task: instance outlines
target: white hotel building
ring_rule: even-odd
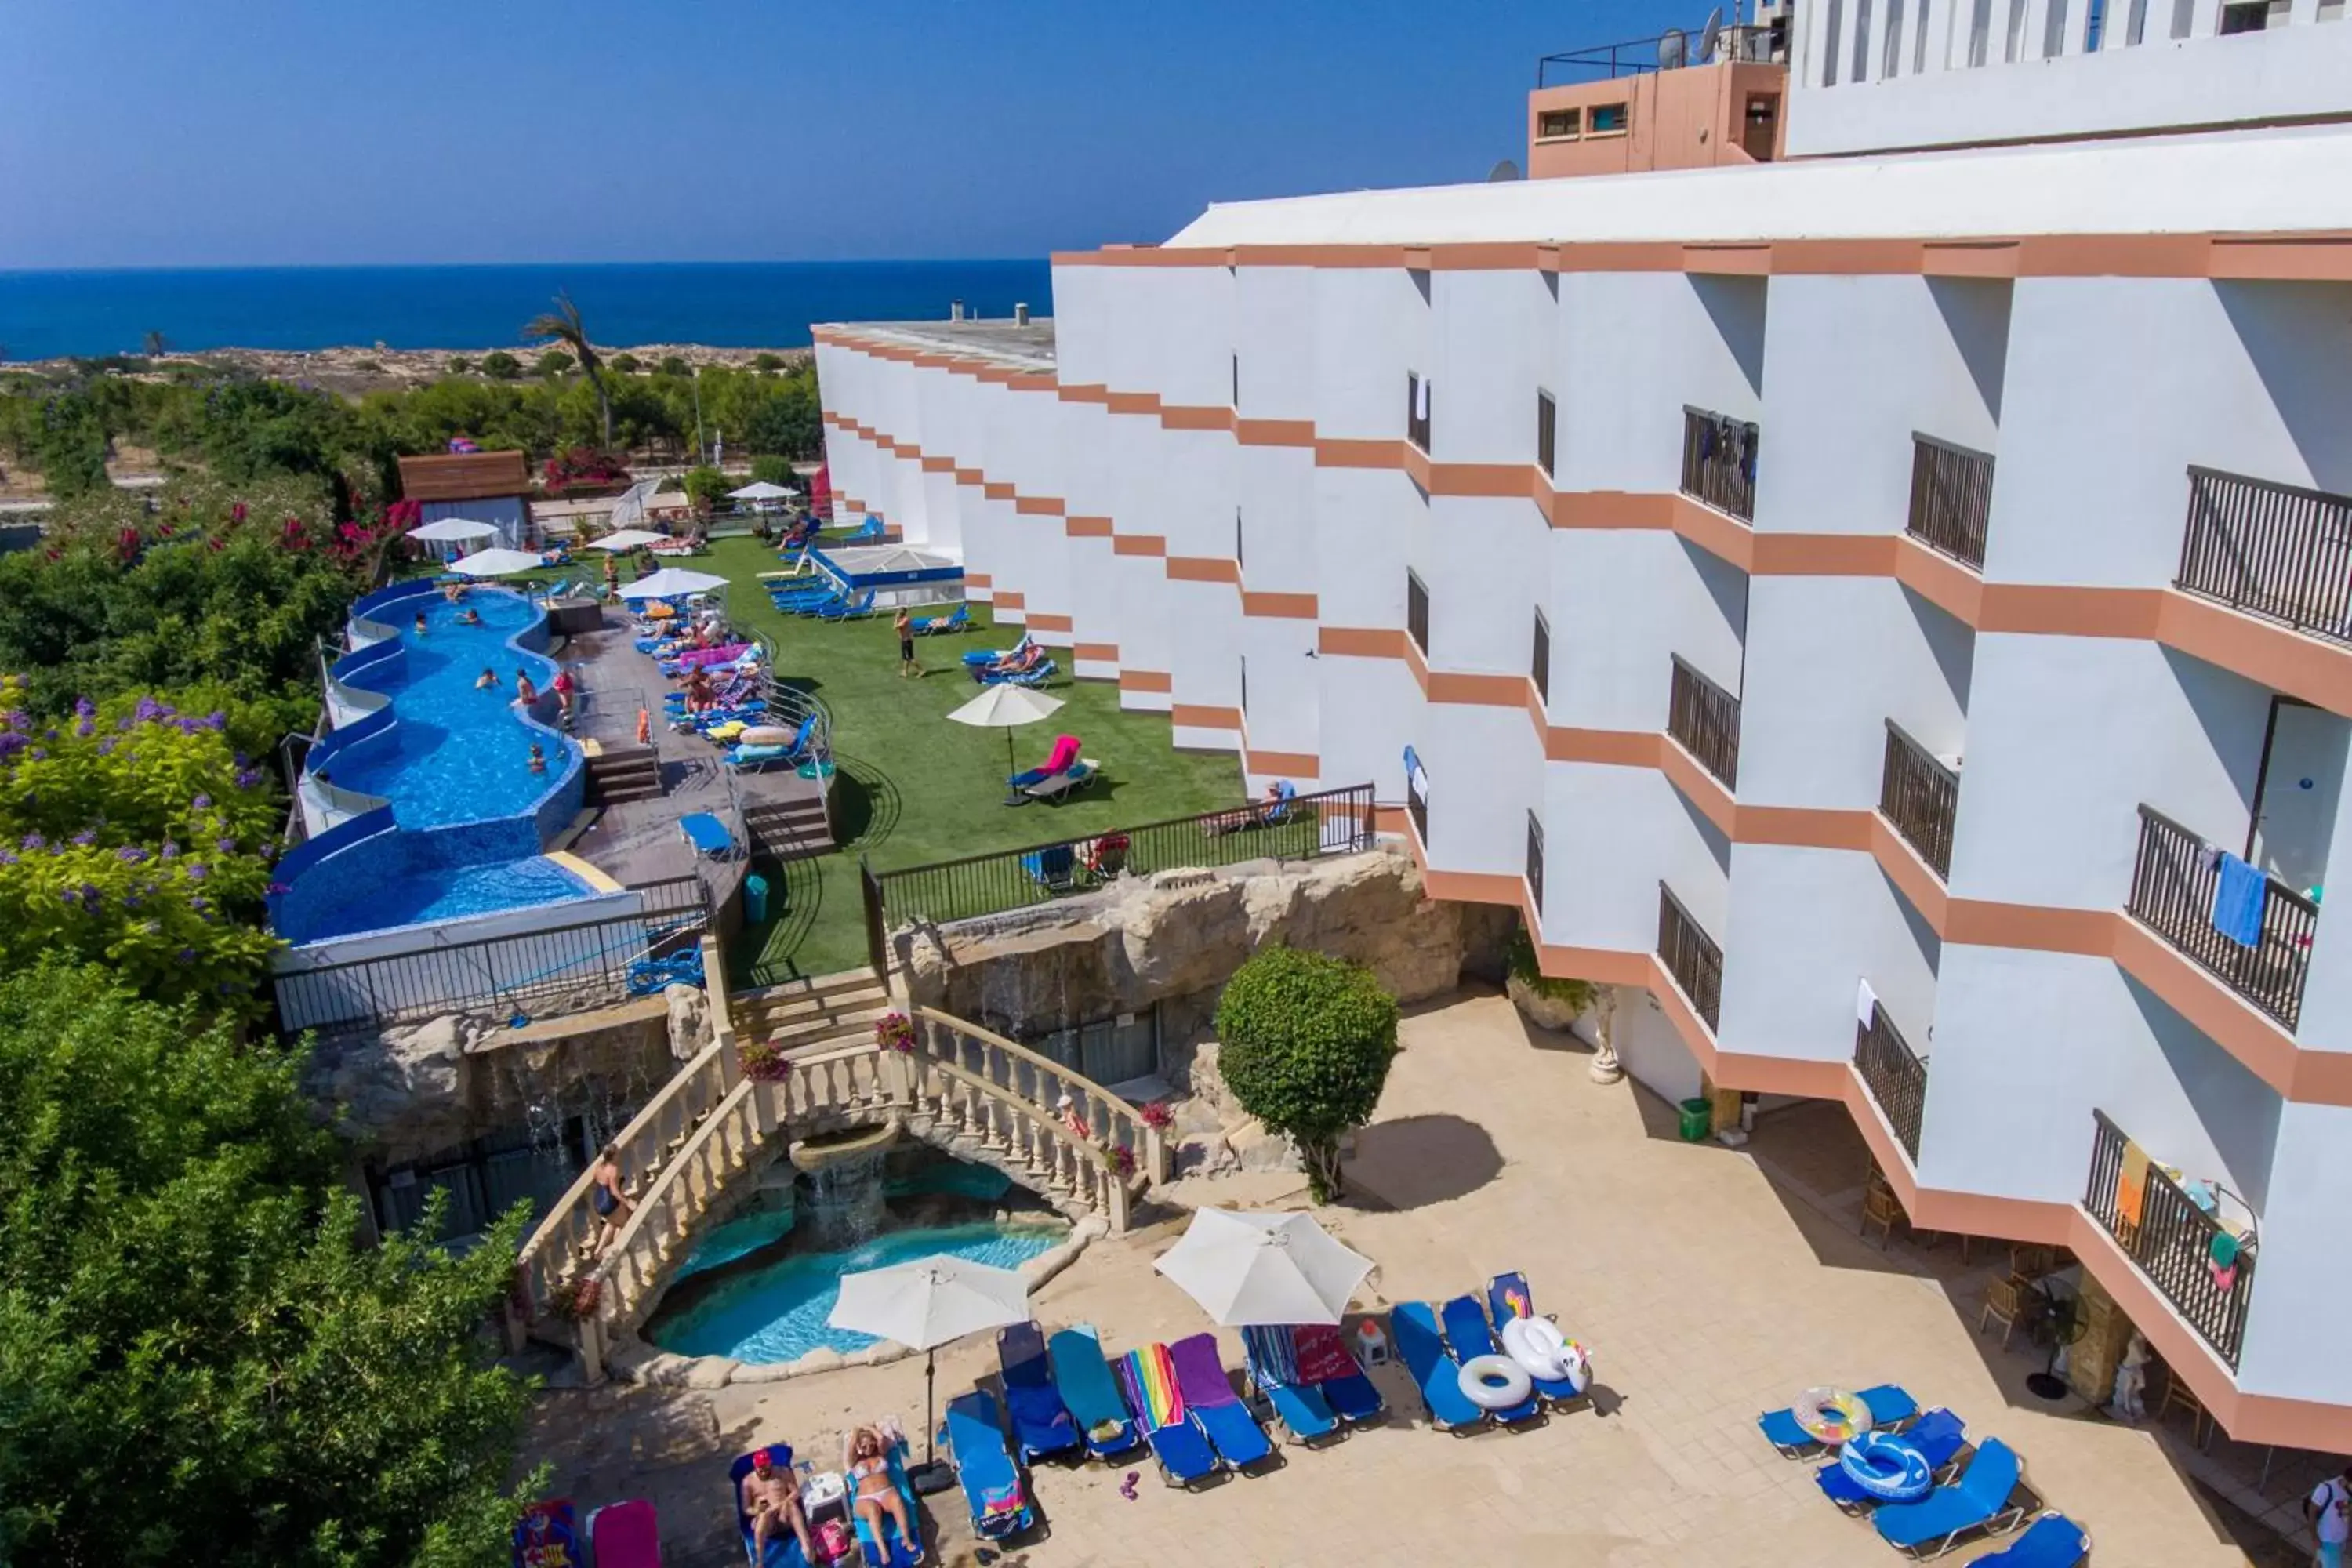
[[[1234,750],[1251,786],[1374,784],[1439,897],[1516,905],[1550,972],[1620,986],[1614,1044],[1635,1076],[1671,1097],[1715,1088],[1843,1100],[1916,1225],[2063,1246],[2229,1432],[2244,1440],[2352,1452],[2352,927],[2318,908],[2352,848],[2343,832],[2352,658],[2352,126],[2291,122],[2352,118],[2352,35],[2336,1],[2108,0],[2102,39],[2055,1],[1812,0],[1792,42],[1785,163],[1218,205],[1164,244],[1055,258],[1055,321],[820,328],[818,354],[835,492],[908,538],[961,553],[978,598],[1171,726],[1174,745]],[[2214,924],[2226,855],[2265,873],[2256,943]],[[2125,1140],[2181,1174],[2118,1197]],[[2223,1268],[2194,1197],[2215,1203],[2242,1250]]]

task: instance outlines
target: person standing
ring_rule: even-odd
[[[899,675],[903,679],[910,673],[919,678],[924,672],[915,658],[912,618],[908,608],[902,605],[897,611],[893,624],[898,640],[899,655]]]
[[[2345,1568],[2347,1539],[2352,1539],[2352,1464],[2347,1464],[2340,1474],[2323,1481],[2304,1502],[2304,1513],[2317,1540],[2315,1562],[2317,1568]]]
[[[601,1226],[592,1247],[592,1256],[599,1256],[627,1223],[635,1208],[623,1185],[616,1142],[604,1145],[592,1169],[590,1195],[593,1209]]]

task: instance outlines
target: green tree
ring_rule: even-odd
[[[786,362],[777,353],[763,352],[755,355],[751,363],[753,368],[761,373],[772,373],[782,368]]]
[[[485,355],[481,363],[482,371],[493,379],[504,381],[513,380],[520,375],[522,367],[516,356],[502,350],[495,350]]]
[[[801,372],[761,383],[764,394],[740,426],[745,446],[751,451],[805,460],[819,456],[823,443],[821,412],[814,373]]]
[[[672,354],[662,357],[657,367],[659,374],[666,376],[687,377],[692,375],[692,368],[682,356]]]
[[[634,375],[642,369],[643,362],[635,353],[625,351],[614,355],[608,363],[614,371],[625,375]]]
[[[761,456],[753,459],[751,470],[752,480],[797,488],[798,480],[790,461],[784,458],[771,456]]]
[[[451,355],[446,362],[446,368],[451,375],[463,375],[468,374],[475,368],[475,363],[468,355]]]
[[[681,487],[698,512],[708,513],[736,486],[735,481],[719,468],[705,465],[690,468],[680,479]]]
[[[612,415],[600,357],[593,345],[577,308],[565,292],[559,292],[555,300],[555,310],[535,317],[524,329],[525,337],[555,339],[571,351],[593,388],[600,407],[602,446],[609,447],[612,442]],[[541,373],[547,375],[547,355],[541,356]]]
[[[530,1386],[491,1362],[480,1326],[505,1294],[527,1210],[520,1205],[463,1258],[418,1239],[436,1233],[441,1205],[376,1249],[359,1243],[357,1201],[337,1184],[338,1151],[297,1089],[298,1051],[247,1039],[193,1011],[142,1001],[100,971],[48,963],[0,981],[0,1560],[76,1568],[219,1564],[226,1568],[363,1568],[499,1563],[522,1499],[505,1485]]]
[[[1218,1005],[1219,1068],[1244,1109],[1276,1133],[1291,1138],[1302,1153],[1316,1202],[1330,1202],[1345,1193],[1339,1141],[1373,1115],[1397,1048],[1398,1005],[1364,966],[1316,952],[1275,946],[1261,948],[1231,977]]]
[[[551,349],[540,354],[533,365],[534,373],[543,378],[559,377],[571,370],[575,363],[571,355],[560,350]]]

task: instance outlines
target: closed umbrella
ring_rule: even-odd
[[[883,1268],[842,1275],[839,1297],[827,1321],[831,1327],[887,1339],[927,1353],[926,1461],[919,1470],[936,1475],[930,1451],[936,1415],[935,1397],[936,1348],[970,1334],[1030,1320],[1026,1282],[1020,1273],[941,1254]]]
[[[1328,1234],[1309,1214],[1259,1214],[1208,1209],[1197,1212],[1180,1242],[1155,1261],[1155,1268],[1187,1292],[1222,1326],[1338,1324],[1352,1296],[1375,1265]]]
[[[623,598],[666,598],[699,594],[726,587],[727,578],[674,567],[663,569],[623,587],[620,592]]]
[[[431,542],[463,542],[499,535],[501,531],[496,524],[452,517],[441,519],[410,531],[407,537]]]
[[[664,542],[667,536],[643,529],[622,529],[589,542],[587,548],[616,552],[631,551]]]
[[[1008,753],[1008,777],[1018,772],[1013,763],[1013,729],[1048,717],[1063,706],[1062,701],[1022,686],[1002,684],[987,688],[982,695],[948,714],[949,721],[977,728],[1002,728],[1006,731]],[[1017,803],[1020,797],[1016,792],[1008,792],[1007,804]]]
[[[499,547],[477,552],[450,563],[453,571],[472,577],[499,577],[538,569],[545,563],[539,553]]]

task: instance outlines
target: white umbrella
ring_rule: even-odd
[[[986,689],[982,695],[948,714],[949,721],[978,728],[1002,728],[1006,731],[1008,752],[1008,777],[1018,772],[1013,763],[1012,729],[1046,718],[1064,705],[1062,701],[1021,686],[1004,682]],[[1017,793],[1008,793],[1008,802],[1018,801]]]
[[[465,556],[451,563],[451,569],[466,575],[478,577],[499,577],[537,569],[544,564],[541,556],[536,552],[503,548],[490,548]]]
[[[627,552],[662,542],[669,536],[642,529],[623,529],[589,542],[588,548],[612,552]]]
[[[667,598],[704,593],[726,587],[728,580],[723,577],[679,568],[665,568],[623,587],[620,592],[623,598]]]
[[[1371,1261],[1332,1237],[1306,1213],[1256,1214],[1211,1209],[1197,1211],[1182,1239],[1155,1262],[1155,1268],[1192,1296],[1219,1325],[1338,1324],[1350,1299],[1374,1266]]]
[[[1020,1273],[941,1254],[884,1268],[845,1274],[840,1278],[839,1297],[827,1320],[830,1327],[886,1338],[927,1353],[926,1469],[930,1466],[931,1434],[935,1424],[935,1349],[969,1334],[1030,1320],[1026,1281]]]
[[[422,541],[436,542],[459,542],[496,536],[501,531],[497,525],[461,518],[453,517],[438,520],[410,531],[407,536]]]
[[[765,500],[785,499],[797,493],[789,488],[768,481],[755,481],[746,486],[728,492],[729,499],[737,500]]]

